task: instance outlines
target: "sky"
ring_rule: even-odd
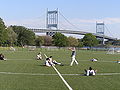
[[[30,28],[46,28],[46,16],[47,8],[51,11],[57,9],[58,7],[59,12],[66,17],[67,20],[74,25],[75,26],[73,26],[66,22],[62,16],[60,14],[59,17],[59,29],[66,29],[77,30],[82,31],[95,33],[96,31],[96,22],[104,22],[104,23],[106,27],[105,31],[105,35],[120,39],[120,10],[119,12],[120,6],[120,0],[0,0],[0,16],[3,20],[5,22],[6,26],[15,25],[21,25]]]

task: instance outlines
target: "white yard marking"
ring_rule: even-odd
[[[23,73],[9,72],[0,72],[0,74],[4,74],[17,75],[24,75],[37,76],[57,76],[59,74],[48,74],[34,73]],[[99,74],[95,74],[98,75],[120,75],[120,73],[97,73]],[[67,76],[83,76],[85,74],[62,74],[60,75]]]
[[[16,60],[16,61],[19,60],[36,60],[34,59],[6,59],[9,60],[13,60],[11,61]]]
[[[52,66],[59,76],[68,88],[69,90],[73,90],[70,86],[65,80],[59,72],[55,67],[56,66]]]
[[[58,71],[54,65],[52,65],[53,68],[57,73],[64,83],[68,88],[69,90],[73,90],[67,82],[62,76],[59,71]],[[45,54],[43,55],[47,58],[49,57]]]
[[[16,60],[16,61],[19,60],[29,60],[27,61],[32,60],[36,60],[34,58],[32,59],[6,59],[9,60],[13,60],[11,61]],[[115,63],[115,61],[96,61],[99,62],[110,62]],[[80,60],[81,63],[81,61],[90,62],[89,60]],[[44,54],[44,55],[46,58],[48,57]]]
[[[46,76],[44,75],[48,76],[56,75],[58,74],[47,74],[35,73],[21,73],[9,72],[0,72],[0,74],[4,74],[17,75],[25,75],[38,76]]]
[[[99,73],[96,75],[119,75],[120,73]]]
[[[96,61],[99,62],[116,62],[114,61]],[[81,61],[90,62],[90,60],[79,60]]]

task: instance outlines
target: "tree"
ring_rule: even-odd
[[[10,27],[7,28],[8,36],[7,42],[11,47],[16,41],[17,43],[17,34],[13,31],[14,30]]]
[[[52,37],[50,36],[43,36],[44,40],[44,44],[45,46],[49,46],[52,45]]]
[[[57,34],[53,35],[53,42],[55,46],[57,46],[62,47],[67,46],[68,43],[67,38],[66,36],[60,33],[55,33]]]
[[[27,45],[34,45],[35,41],[35,33],[26,28],[22,26],[11,26],[15,33],[17,33],[17,37],[18,35],[17,40],[18,45],[22,45],[20,46]]]
[[[109,43],[113,45],[120,46],[120,39],[116,39],[118,40],[110,41],[105,42],[108,43]]]
[[[35,43],[36,46],[42,46],[44,43],[44,37],[42,36],[36,36]]]
[[[77,44],[79,44],[77,39],[71,36],[70,36],[67,38],[68,42],[68,46],[70,46],[75,47],[79,45]]]
[[[84,45],[85,46],[89,46],[90,47],[98,45],[98,41],[96,37],[90,33],[89,33],[85,35],[82,40]]]
[[[78,39],[78,47],[83,47],[83,44],[82,39]]]
[[[6,27],[2,19],[0,17],[0,45],[1,45],[5,43],[8,37],[8,36],[7,32]]]

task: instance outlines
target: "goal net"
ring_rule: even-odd
[[[112,47],[108,49],[107,54],[119,54],[120,52],[120,48]]]

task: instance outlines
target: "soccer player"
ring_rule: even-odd
[[[58,64],[56,65],[60,65],[62,64],[57,62],[57,61],[52,59],[52,56],[49,57],[51,64],[55,65]]]
[[[90,61],[95,62],[97,62],[97,59],[93,58],[94,59],[90,59]]]
[[[116,62],[120,64],[120,60],[119,60]]]
[[[71,62],[70,66],[72,66],[74,62],[78,65],[78,63],[75,57],[76,55],[76,51],[75,47],[70,48],[68,49],[72,51],[71,58]]]
[[[0,60],[6,60],[4,57],[4,56],[1,52],[0,56]]]
[[[48,58],[46,58],[45,65],[49,67],[52,66],[50,62],[50,59]]]
[[[11,46],[10,45],[10,50],[13,51],[15,51],[15,48]]]
[[[95,75],[97,71],[98,70],[93,70],[90,66],[88,70],[85,69],[86,76],[95,76]]]
[[[42,57],[41,52],[37,54],[37,60],[42,60]]]
[[[49,62],[51,65],[55,65],[53,62],[52,56],[49,57]]]
[[[62,65],[64,64],[59,63],[55,60],[52,59],[52,56],[48,57],[50,58],[46,57],[45,65],[51,67],[49,66],[55,65],[53,66],[58,65],[64,66]]]

